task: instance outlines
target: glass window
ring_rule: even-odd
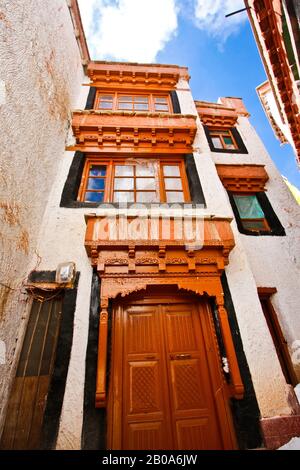
[[[113,108],[113,95],[100,95],[99,102],[99,108],[102,109],[108,109],[112,110]]]
[[[125,178],[117,177],[119,178],[115,178],[114,183],[114,189],[117,190],[133,190],[134,188],[134,179],[132,178],[127,177]]]
[[[113,201],[116,202],[128,202],[133,203],[134,201],[134,192],[124,192],[126,191],[119,192],[115,191]]]
[[[99,203],[103,201],[104,197],[104,193],[106,181],[106,166],[100,165],[89,164],[88,169],[86,181],[84,187],[84,196],[83,201],[88,202]]]
[[[178,165],[163,165],[163,173],[165,177],[171,177],[180,176],[180,170]]]
[[[184,197],[183,192],[176,192],[166,191],[166,201],[171,203],[180,202],[184,202]]]
[[[102,192],[92,192],[86,191],[84,200],[85,202],[89,202],[98,203],[103,202],[104,197],[104,193]]]
[[[182,182],[181,178],[165,178],[165,186],[166,190],[182,190]]]
[[[271,231],[265,217],[265,215],[255,194],[250,195],[234,194],[233,197],[239,213],[240,219],[243,226],[246,230],[258,232],[261,231]]]
[[[228,129],[220,129],[211,128],[209,131],[213,146],[216,149],[231,149],[233,150],[238,148],[232,135],[230,130]]]
[[[257,199],[256,195],[233,195],[234,199],[238,209],[239,214],[241,218],[251,219],[264,218],[265,216]]]
[[[155,111],[164,112],[168,112],[169,110],[169,106],[167,97],[161,97],[155,96],[154,99],[154,107]]]
[[[146,112],[150,111],[155,112],[171,112],[170,103],[168,95],[163,96],[150,94],[146,95],[138,95],[124,94],[117,92],[111,94],[97,94],[96,104],[99,109],[108,110],[114,110],[135,111]]]
[[[157,192],[149,192],[151,191],[143,192],[139,192],[139,190],[136,194],[136,202],[143,203],[150,203],[159,202],[159,199],[156,193]]]
[[[212,141],[215,148],[223,148],[223,147],[220,137],[212,137]]]
[[[136,189],[139,190],[155,190],[155,179],[153,178],[136,178]]]
[[[125,165],[115,165],[115,176],[123,176],[121,177],[128,176],[133,176],[134,174],[134,166],[132,165],[127,165],[123,164]]]
[[[91,203],[112,202],[143,202],[147,203],[156,202],[182,202],[189,200],[188,190],[183,160],[179,159],[169,159],[165,157],[145,158],[136,158],[128,159],[122,162],[121,158],[116,162],[114,158],[107,160],[105,164],[96,163],[98,157],[91,157],[87,162],[85,167],[78,197],[82,201]],[[165,163],[167,159],[170,163]],[[161,174],[161,180],[158,178]]]

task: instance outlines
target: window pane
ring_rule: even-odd
[[[101,95],[100,100],[107,101],[112,101],[113,99],[113,95]]]
[[[86,192],[85,195],[85,199],[84,197],[85,202],[102,202],[104,197],[104,192]]]
[[[264,222],[264,220],[242,220],[242,224],[245,229],[250,230],[268,230]]]
[[[136,189],[139,190],[155,190],[155,179],[153,178],[137,178],[136,181]]]
[[[114,202],[134,202],[134,193],[132,192],[114,192]]]
[[[155,110],[160,111],[168,111],[169,109],[167,105],[161,104],[155,104]]]
[[[154,164],[150,164],[137,164],[136,167],[136,176],[155,176],[155,169]]]
[[[167,103],[167,98],[165,97],[155,97],[155,103],[160,103],[164,104]]]
[[[175,192],[167,191],[166,194],[166,198],[167,202],[184,202],[184,197],[183,192]]]
[[[88,181],[88,187],[86,188],[90,189],[99,190],[103,190],[105,186],[105,179],[101,178],[89,178]]]
[[[121,102],[131,102],[133,101],[133,97],[128,95],[124,96],[126,95],[121,95],[118,97],[118,101]]]
[[[113,107],[113,102],[111,101],[112,102],[104,101],[100,101],[99,106],[100,109],[112,109]]]
[[[164,176],[180,176],[180,170],[178,165],[163,165],[163,172]]]
[[[106,172],[106,168],[105,166],[91,165],[89,171],[89,175],[92,176],[105,176]]]
[[[148,104],[148,97],[146,96],[135,96],[134,99],[135,102],[138,103],[144,103]]]
[[[216,137],[212,137],[213,146],[216,148],[221,148],[219,149],[223,148],[221,140],[219,137],[215,136]]]
[[[158,196],[157,196],[156,192],[137,192],[136,195],[136,202],[146,203],[159,202]]]
[[[114,181],[114,189],[117,190],[133,190],[134,188],[134,179],[132,178],[128,178],[115,178]]]
[[[127,103],[123,102],[125,103],[119,103],[118,105],[118,109],[127,109],[125,110],[129,109],[132,110],[133,108],[133,103]]]
[[[255,195],[250,195],[246,196],[242,195],[233,195],[235,203],[236,203],[238,210],[241,219],[259,219],[265,217],[264,213]]]
[[[165,189],[170,190],[182,190],[182,182],[180,178],[165,178],[164,183],[165,181]]]
[[[143,111],[148,110],[148,104],[146,103],[136,103],[134,104],[134,108],[135,110],[139,110]]]
[[[133,176],[133,165],[116,165],[115,168],[115,176]]]
[[[234,149],[235,147],[233,141],[231,137],[228,137],[224,136],[224,141],[227,149]]]

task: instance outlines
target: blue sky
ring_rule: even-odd
[[[79,0],[81,14],[92,59],[166,63],[188,66],[191,77],[190,84],[194,98],[199,100],[216,101],[221,96],[233,96],[242,97],[247,108],[251,115],[250,119],[282,175],[286,176],[293,184],[300,187],[300,173],[296,165],[293,150],[288,144],[281,146],[269,124],[256,93],[255,87],[267,79],[266,78],[246,12],[240,13],[229,19],[225,19],[225,14],[244,7],[243,0]]]

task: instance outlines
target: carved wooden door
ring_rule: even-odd
[[[206,344],[207,328],[201,319],[201,305],[191,302],[182,303],[175,299],[165,298],[153,300],[132,302],[125,305],[120,304],[115,312],[112,367],[108,411],[109,422],[108,431],[108,448],[120,449],[214,449],[233,448],[233,442],[224,440],[220,426],[228,427],[226,415],[226,409],[220,410],[224,405],[220,399],[217,407],[216,394],[209,369]]]

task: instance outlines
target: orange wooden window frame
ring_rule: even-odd
[[[125,111],[132,112],[130,111],[143,112],[150,112],[169,113],[173,113],[172,103],[169,94],[163,93],[151,93],[135,92],[133,93],[129,92],[127,93],[123,91],[121,92],[111,91],[97,91],[96,95],[95,104],[95,109],[100,109],[104,111]],[[132,98],[132,103],[134,102],[134,98],[139,97],[139,96],[148,98],[148,110],[135,110],[133,106],[132,109],[120,109],[118,105],[118,100],[120,96],[127,96]],[[168,111],[156,110],[155,105],[155,98],[165,98],[168,106]],[[112,96],[112,108],[99,108],[101,96]]]
[[[153,160],[154,162],[159,161],[158,170],[158,176],[154,176],[154,179],[158,177],[159,187],[159,203],[167,203],[167,197],[166,193],[169,191],[174,192],[183,192],[184,203],[189,203],[191,201],[187,177],[185,167],[185,163],[183,158],[165,157],[160,158],[156,157]],[[88,203],[88,201],[84,201],[85,193],[88,191],[87,186],[88,183],[90,166],[93,165],[106,166],[106,183],[104,189],[104,195],[102,203],[108,203],[113,202],[114,183],[115,173],[114,169],[116,165],[134,164],[134,161],[131,162],[129,158],[103,158],[95,156],[88,156],[85,163],[77,200]],[[166,190],[165,185],[165,178],[169,178],[163,175],[163,166],[179,166],[180,177],[173,177],[180,179],[182,183],[182,190]],[[141,192],[147,192],[147,190],[141,190]]]
[[[247,230],[255,232],[259,232],[263,230],[266,231],[271,232],[271,229],[266,219],[266,217],[262,218],[242,218],[239,213],[239,217],[242,224],[243,224],[243,221],[249,222],[254,221],[252,222],[258,221],[262,221],[264,226],[264,229],[254,228],[244,227],[245,230]],[[255,192],[232,192],[232,196],[236,195],[239,196],[256,196]],[[235,199],[234,202],[238,211],[238,204],[237,206]],[[262,208],[260,209],[264,212]]]
[[[212,140],[213,147],[214,146],[217,151],[218,147],[215,147],[213,142],[213,138],[216,137],[220,138],[221,143],[223,147],[219,149],[222,150],[222,149],[229,150],[236,150],[239,148],[233,135],[230,129],[229,128],[223,129],[219,128],[209,127],[209,134]],[[230,148],[226,146],[226,144],[224,140],[224,137],[230,137],[233,143],[234,147],[234,149],[230,149]]]

